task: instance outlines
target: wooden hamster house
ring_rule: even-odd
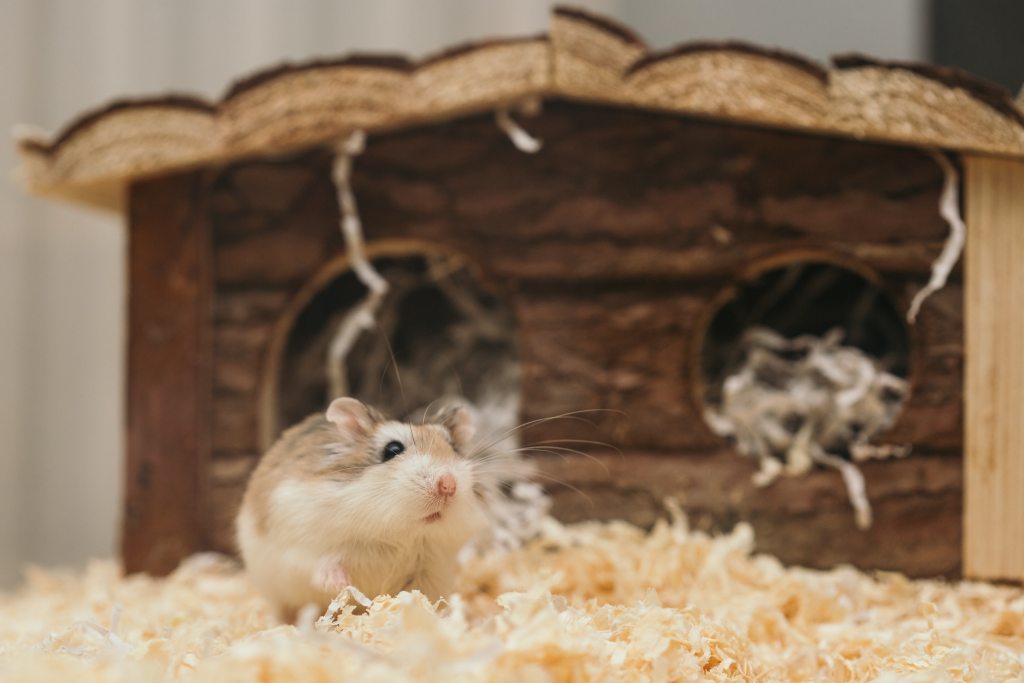
[[[1024,111],[1004,92],[959,72],[923,65],[838,57],[828,69],[796,56],[736,43],[695,43],[655,54],[628,29],[577,10],[558,9],[547,36],[466,45],[423,61],[361,56],[277,67],[237,83],[216,103],[181,97],[123,101],[81,117],[54,138],[19,140],[23,175],[31,191],[125,213],[129,232],[127,452],[123,552],[128,569],[165,572],[192,551],[230,548],[230,522],[247,474],[277,425],[265,407],[289,382],[280,372],[282,349],[303,307],[347,267],[331,178],[331,144],[358,129],[370,135],[352,176],[371,256],[389,257],[443,251],[459,255],[514,313],[523,421],[588,407],[621,409],[627,415],[599,414],[592,429],[555,421],[535,426],[526,441],[572,436],[609,442],[623,453],[541,461],[547,474],[585,491],[590,500],[555,485],[555,513],[566,519],[601,516],[651,523],[664,496],[677,496],[698,526],[721,529],[743,519],[752,522],[760,548],[794,563],[826,567],[840,562],[924,574],[1024,579],[1024,367],[1017,347],[1024,325]],[[699,352],[709,319],[733,286],[775,265],[804,260],[840,264],[876,282],[902,310],[924,282],[949,230],[937,211],[943,176],[926,149],[952,154],[961,172],[968,241],[963,265],[908,329],[910,394],[887,440],[913,444],[913,456],[863,466],[876,516],[870,531],[855,528],[839,476],[824,470],[757,489],[751,482],[753,467],[706,427],[697,391]],[[494,123],[493,111],[539,98],[543,111],[523,122],[545,145],[536,156],[517,151]]]

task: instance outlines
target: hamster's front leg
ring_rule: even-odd
[[[351,578],[341,559],[336,556],[328,556],[319,561],[313,573],[312,582],[317,588],[335,596],[351,584]]]

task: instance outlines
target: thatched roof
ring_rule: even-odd
[[[362,55],[277,66],[236,82],[218,102],[179,96],[120,101],[78,117],[53,137],[24,136],[18,141],[24,181],[32,192],[119,210],[128,180],[255,155],[271,154],[331,141],[354,129],[389,130],[495,108],[531,97],[564,98],[642,108],[814,133],[1024,158],[1024,101],[1015,102],[1006,90],[957,70],[916,63],[884,62],[857,55],[834,57],[829,68],[797,55],[736,42],[697,42],[654,53],[629,28],[576,9],[555,9],[549,35],[466,44],[417,62],[398,56]]]

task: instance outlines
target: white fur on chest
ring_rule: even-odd
[[[334,597],[315,584],[313,578],[322,562],[335,560],[343,566],[355,586],[367,595],[394,594],[411,586],[435,599],[451,590],[458,551],[479,528],[479,511],[472,505],[455,506],[443,524],[426,524],[415,518],[405,525],[381,527],[382,519],[373,512],[381,506],[381,500],[360,500],[360,496],[367,494],[336,482],[284,481],[276,488],[271,497],[265,530],[257,529],[254,517],[245,510],[239,518],[239,541],[250,577],[257,588],[282,605],[296,607],[312,602],[324,605]]]

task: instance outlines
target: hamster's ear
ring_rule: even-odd
[[[444,408],[438,413],[437,421],[448,430],[452,437],[456,450],[463,451],[469,447],[476,433],[476,413],[468,404],[458,402]]]
[[[367,434],[372,430],[376,421],[373,411],[360,401],[349,397],[344,397],[333,400],[326,411],[326,419],[345,433]]]

